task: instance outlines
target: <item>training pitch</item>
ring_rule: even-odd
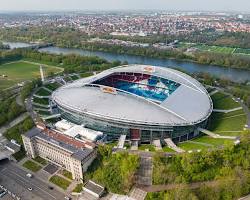
[[[38,63],[29,62],[25,61],[15,61],[17,62],[13,62],[0,65],[0,90],[8,88],[13,86],[18,83],[20,83],[27,80],[31,80],[40,77],[40,67],[39,69],[40,64]],[[44,70],[45,76],[47,76],[51,74],[52,73],[57,73],[63,71],[63,69],[58,67],[50,66],[46,65],[42,65]]]

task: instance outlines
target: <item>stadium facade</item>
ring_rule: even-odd
[[[108,135],[108,139],[114,140],[119,138],[123,134],[127,135],[127,139],[136,140],[143,142],[150,142],[156,139],[161,139],[170,138],[175,142],[185,141],[194,137],[198,134],[198,128],[205,128],[213,108],[212,100],[204,87],[198,81],[187,75],[179,71],[170,68],[140,65],[127,65],[110,69],[93,76],[75,81],[59,88],[52,95],[52,100],[57,106],[62,117],[77,124],[82,124],[88,128],[103,132]]]

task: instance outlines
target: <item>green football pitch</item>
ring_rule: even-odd
[[[32,80],[32,79],[40,77],[40,65],[39,63],[35,63],[23,61],[16,61],[18,62],[5,63],[7,64],[0,65],[0,90],[8,88],[18,83],[20,83],[27,80]],[[43,65],[43,69],[46,76],[52,73],[55,73],[63,71],[63,69],[58,67]]]

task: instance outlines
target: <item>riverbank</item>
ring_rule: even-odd
[[[122,62],[128,62],[128,64],[139,64],[159,66],[174,68],[177,68],[184,71],[188,73],[207,73],[217,78],[221,78],[228,79],[235,82],[241,82],[250,81],[250,70],[235,68],[223,67],[215,65],[201,64],[193,61],[180,59],[170,59],[154,58],[147,56],[143,56],[124,54],[120,54],[101,51],[93,51],[81,49],[73,48],[66,48],[56,47],[52,47],[42,48],[38,52],[46,52],[52,54],[64,54],[62,55],[74,54],[84,56],[96,56],[104,59],[111,62],[118,60]],[[21,48],[18,42],[18,46],[15,48]],[[16,45],[13,42],[12,45]]]
[[[100,52],[122,55],[138,56],[156,59],[162,59],[173,60],[179,62],[190,62],[201,65],[209,65],[226,68],[235,69],[241,69],[250,71],[250,56],[239,54],[231,55],[224,53],[199,51],[185,52],[183,50],[179,50],[179,48],[175,49],[165,50],[158,50],[152,47],[128,47],[116,45],[111,46],[109,45],[94,43],[84,43],[80,45],[76,45],[68,47],[57,45],[54,46],[50,43],[49,45],[56,48],[69,49],[76,49],[85,51]],[[8,44],[12,48],[19,48],[23,47],[32,46],[34,43],[16,42],[3,42],[4,44]]]
[[[45,52],[55,54],[61,54],[66,55],[71,54],[75,54],[83,56],[97,56],[112,62],[118,60],[122,62],[128,62],[128,64],[140,64],[160,66],[174,68],[178,68],[183,70],[189,73],[208,73],[216,77],[221,78],[229,79],[233,81],[239,82],[250,81],[250,71],[244,69],[232,68],[222,67],[214,65],[209,65],[201,64],[193,62],[173,59],[163,59],[147,57],[134,55],[122,54],[112,53],[100,51],[91,51],[82,49],[72,48],[51,47],[39,49],[40,52]]]

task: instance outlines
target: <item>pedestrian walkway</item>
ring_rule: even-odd
[[[213,138],[229,139],[230,139],[234,140],[238,138],[235,136],[222,136],[214,133],[208,130],[202,128],[198,128],[198,132],[199,131]]]
[[[243,108],[241,107],[236,107],[238,108],[228,109],[230,110],[217,109],[213,109],[213,112],[216,112],[227,113],[235,111],[240,110]]]
[[[144,200],[146,198],[147,192],[146,192],[143,190],[139,188],[133,188],[129,196],[129,197],[134,199],[137,200]]]
[[[217,93],[218,91],[219,90],[215,90],[209,93],[210,95],[211,96]]]
[[[26,112],[22,114],[16,118],[8,124],[1,127],[0,130],[0,135],[4,134],[7,130],[15,126],[21,122],[29,116],[30,115]]]
[[[157,151],[162,150],[162,148],[161,141],[159,140],[153,140],[153,145],[154,143],[155,148]]]
[[[186,151],[176,146],[175,143],[170,139],[172,138],[166,138],[168,139],[164,139],[164,140],[169,148],[170,148],[179,153],[183,153]]]
[[[51,93],[54,92],[48,88],[43,86],[44,87],[40,87]]]
[[[152,172],[153,168],[152,159],[151,157],[141,156],[140,159],[140,165],[139,169],[137,173],[137,179],[136,181],[137,185],[152,185]]]
[[[67,189],[66,191],[68,194],[72,193],[73,189],[74,190],[77,185],[78,183],[79,185],[79,182],[75,180],[71,180],[66,178],[68,180],[72,182],[71,183]],[[61,177],[65,178],[64,176]]]
[[[131,150],[136,151],[138,150],[138,141],[132,141],[131,146]]]
[[[124,148],[125,141],[126,137],[126,135],[121,135],[118,142],[117,148],[122,149]]]

